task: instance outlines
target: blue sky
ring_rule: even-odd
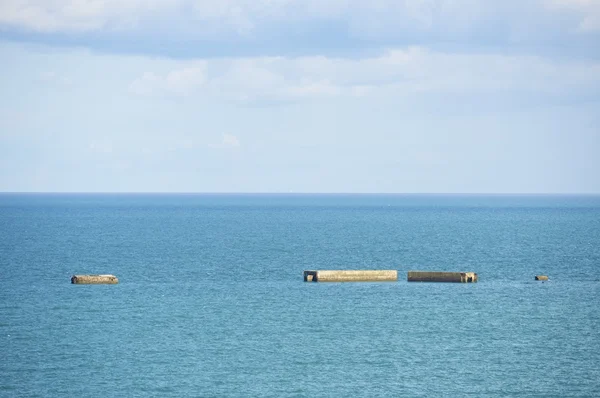
[[[600,193],[600,0],[459,1],[455,0],[252,0],[2,0],[0,8],[0,191],[103,192],[364,192],[427,193]]]

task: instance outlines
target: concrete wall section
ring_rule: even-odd
[[[113,275],[73,275],[71,278],[71,283],[74,284],[118,284],[118,278]]]
[[[477,274],[472,272],[443,272],[421,271],[409,271],[406,279],[410,282],[443,282],[466,283],[470,283],[477,282],[478,278]]]
[[[370,282],[398,281],[397,270],[317,270],[315,271],[304,271],[304,282]]]

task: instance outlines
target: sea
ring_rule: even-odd
[[[0,193],[0,397],[600,397],[600,195],[396,195],[338,194],[32,194]],[[398,282],[304,283],[303,270],[398,269]],[[477,272],[478,283],[416,283],[405,280],[408,270]],[[113,274],[120,279],[118,285],[72,285],[69,279],[73,274]],[[533,280],[536,275],[549,275],[546,282]]]

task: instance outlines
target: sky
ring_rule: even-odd
[[[14,0],[0,0],[0,192],[199,192],[364,193],[600,193],[600,0]]]

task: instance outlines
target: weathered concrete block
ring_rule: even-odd
[[[398,278],[396,270],[314,270],[310,271],[304,271],[304,282],[373,282],[396,281]]]
[[[106,274],[104,275],[73,275],[71,278],[71,283],[74,284],[118,284],[118,279],[115,275]]]
[[[407,281],[412,282],[442,282],[465,283],[473,283],[478,281],[478,275],[473,272],[446,272],[424,271],[409,271],[407,277]]]

